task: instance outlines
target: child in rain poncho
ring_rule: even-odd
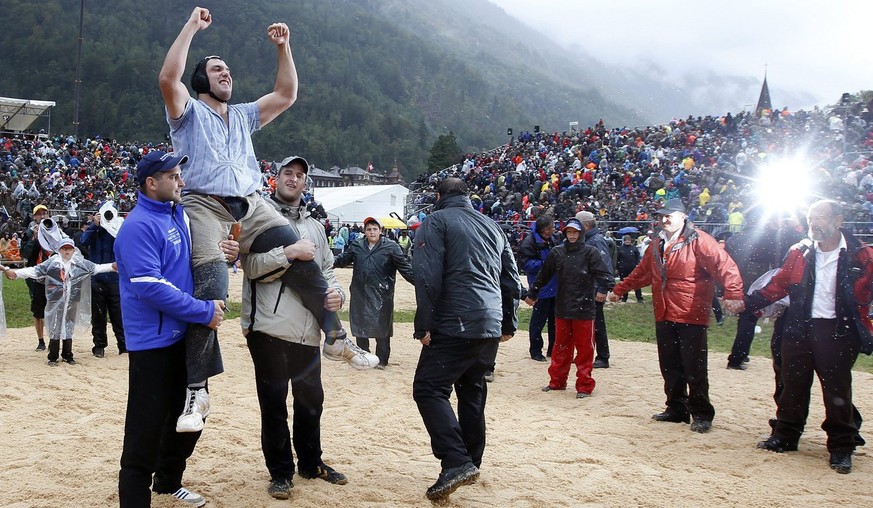
[[[20,269],[9,269],[5,271],[7,278],[14,280],[19,277],[37,279],[45,283],[47,304],[45,314],[46,324],[49,332],[48,365],[57,367],[59,356],[66,363],[73,365],[72,338],[76,326],[83,327],[90,325],[90,275],[114,270],[114,263],[95,264],[85,259],[75,246],[72,238],[62,238],[59,244],[57,253],[36,266]]]

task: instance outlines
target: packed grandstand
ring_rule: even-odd
[[[447,176],[458,176],[467,181],[474,207],[512,229],[522,229],[542,213],[561,221],[584,209],[594,212],[608,231],[626,227],[649,228],[651,213],[667,198],[682,197],[693,221],[732,232],[741,229],[748,216],[760,216],[784,198],[797,199],[805,192],[846,202],[848,227],[864,237],[873,233],[873,117],[869,111],[872,106],[856,97],[836,107],[793,112],[778,109],[675,120],[667,124],[632,128],[606,126],[603,121],[584,129],[567,132],[523,132],[510,143],[481,153],[467,154],[461,162],[436,173],[423,175],[410,185],[408,216],[424,216],[435,199],[435,183]],[[134,173],[137,161],[150,150],[167,148],[161,144],[144,144],[96,138],[28,136],[11,134],[0,138],[0,236],[7,241],[28,226],[35,204],[46,204],[55,215],[65,216],[73,227],[106,200],[113,200],[122,214],[135,206],[136,192]],[[269,189],[273,164],[262,161],[265,191]],[[799,182],[808,182],[808,189],[798,190]]]

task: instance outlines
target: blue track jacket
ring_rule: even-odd
[[[211,320],[214,312],[213,302],[195,299],[192,295],[194,286],[191,268],[191,241],[187,218],[181,205],[157,202],[139,193],[137,203],[120,228],[114,247],[120,282],[121,303],[127,349],[131,351],[154,349],[170,346],[183,338],[189,322],[207,325]]]

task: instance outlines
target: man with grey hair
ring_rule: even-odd
[[[652,416],[654,420],[663,422],[686,423],[693,419],[690,430],[702,433],[709,432],[716,411],[709,400],[707,332],[716,280],[725,287],[725,307],[734,314],[743,310],[743,289],[738,267],[713,237],[695,227],[688,219],[681,199],[671,199],[654,214],[660,217],[661,227],[640,263],[629,276],[615,286],[608,300],[615,302],[630,290],[651,285],[655,320],[655,330],[660,368],[666,396],[666,410]]]
[[[600,282],[597,282],[595,298],[595,337],[596,355],[592,368],[609,368],[609,360],[610,356],[607,331],[604,313],[605,296],[610,292],[608,288],[599,286]],[[610,275],[614,280],[614,275],[611,252],[608,242],[597,227],[594,214],[588,211],[581,211],[575,215],[585,229],[584,236],[584,243],[597,249],[605,263]]]
[[[844,213],[840,204],[831,200],[821,200],[812,204],[807,212],[808,238],[792,247],[778,272],[767,285],[746,298],[746,307],[753,312],[787,296],[791,299],[786,313],[781,346],[781,380],[783,387],[777,401],[777,413],[770,438],[757,444],[759,448],[779,453],[796,450],[808,416],[810,400],[810,389],[815,375],[820,380],[825,408],[825,420],[821,427],[827,434],[830,467],[838,473],[851,473],[853,451],[859,443],[860,416],[852,404],[852,368],[859,353],[873,354],[873,326],[869,317],[870,305],[873,300],[873,250],[843,228]]]

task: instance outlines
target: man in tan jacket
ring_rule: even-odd
[[[321,334],[319,323],[303,305],[297,293],[283,283],[281,276],[292,262],[316,260],[329,286],[324,302],[326,311],[337,312],[343,306],[344,294],[333,272],[334,257],[328,247],[323,225],[310,216],[301,200],[306,184],[309,165],[303,157],[291,156],[281,162],[275,193],[268,202],[286,218],[301,240],[287,247],[277,247],[266,253],[250,253],[243,258],[244,272],[247,278],[243,286],[241,324],[255,368],[257,393],[261,412],[261,433],[262,449],[270,476],[268,494],[277,499],[289,499],[295,467],[291,444],[297,454],[297,471],[303,478],[320,478],[334,484],[347,484],[347,478],[322,462],[320,440],[320,419],[323,409],[324,393],[321,380],[320,348]],[[327,356],[347,361],[355,368],[369,368],[378,364],[378,358],[337,340],[336,346],[351,357]],[[289,381],[293,391],[293,438],[289,432],[287,400]]]

